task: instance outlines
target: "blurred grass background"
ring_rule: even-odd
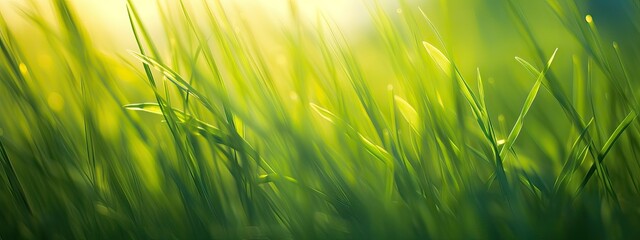
[[[640,133],[636,119],[639,60],[640,6],[638,1],[521,1],[517,0],[393,1],[123,1],[0,1],[0,123],[1,197],[0,238],[5,239],[116,239],[297,239],[482,238],[632,238],[639,235],[640,213],[638,148]]]

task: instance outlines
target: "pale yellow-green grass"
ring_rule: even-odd
[[[0,239],[460,239],[633,238],[640,233],[640,164],[637,152],[640,147],[637,98],[640,52],[634,41],[640,34],[640,9],[637,1],[577,2],[565,0],[529,1],[362,1],[354,4],[354,24],[325,11],[314,12],[302,7],[303,1],[281,1],[289,8],[285,15],[275,15],[256,7],[244,8],[227,1],[113,1],[115,31],[106,29],[81,3],[52,0],[20,2],[0,10],[0,207]]]

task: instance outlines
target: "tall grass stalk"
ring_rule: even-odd
[[[354,33],[324,13],[308,19],[299,1],[288,1],[289,16],[281,16],[278,25],[253,11],[246,17],[232,4],[222,1],[158,1],[150,11],[134,0],[118,2],[128,24],[119,36],[102,33],[88,18],[84,10],[66,0],[53,0],[42,5],[33,1],[13,7],[21,18],[6,18],[10,9],[0,9],[0,186],[1,196],[0,239],[76,238],[81,239],[288,239],[631,238],[640,234],[640,162],[640,127],[637,121],[639,72],[633,69],[640,59],[627,45],[610,42],[609,25],[602,25],[581,2],[558,0],[535,2],[507,0],[487,4],[464,1],[477,7],[476,14],[494,14],[504,22],[495,27],[479,19],[477,36],[457,29],[471,17],[458,12],[459,3],[444,1],[427,3],[399,0],[392,9],[380,1],[363,1],[370,18],[364,30]],[[506,43],[495,56],[479,59],[487,38]],[[102,46],[100,39],[126,39],[133,48]],[[640,26],[638,5],[629,4],[631,20]],[[491,30],[511,27],[516,34],[492,35]],[[141,10],[157,12],[157,20],[146,16]],[[502,54],[519,57],[498,60]]]

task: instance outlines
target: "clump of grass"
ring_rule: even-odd
[[[496,4],[499,10],[486,10],[494,5],[477,4],[478,13],[497,11],[520,35],[508,35],[522,43],[519,51],[500,50],[517,56],[510,66],[495,58],[478,59],[471,53],[484,45],[459,45],[456,18],[470,20],[456,11],[456,2],[425,5],[399,0],[395,14],[376,2],[365,2],[371,17],[370,30],[351,34],[342,32],[342,27],[320,14],[316,22],[304,20],[295,1],[290,1],[292,25],[280,25],[280,33],[264,37],[257,28],[274,27],[268,23],[256,26],[251,20],[236,16],[229,6],[219,1],[158,1],[159,19],[144,19],[135,1],[128,0],[122,10],[127,13],[130,31],[120,36],[98,36],[106,38],[128,38],[135,47],[123,55],[101,48],[73,5],[64,0],[52,0],[53,18],[44,17],[41,4],[18,8],[30,27],[27,37],[40,36],[38,49],[0,15],[0,168],[0,204],[5,211],[0,221],[0,238],[72,238],[269,239],[576,238],[633,238],[640,223],[638,141],[636,72],[631,68],[640,58],[600,33],[598,22],[574,1],[548,0],[545,4],[506,0]],[[551,10],[543,15],[555,15],[553,32],[543,31],[547,23],[531,6]],[[480,37],[470,34],[461,36],[481,42]],[[161,29],[149,28],[151,21],[159,22]],[[575,39],[548,37],[557,34]],[[281,49],[274,58],[272,48]]]

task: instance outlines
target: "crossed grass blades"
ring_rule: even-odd
[[[226,5],[216,1],[158,2],[159,20],[144,20],[131,0],[122,9],[128,14],[130,33],[102,38],[131,38],[138,48],[122,55],[101,50],[77,10],[65,0],[52,0],[53,17],[44,17],[45,7],[31,2],[17,9],[42,47],[35,48],[0,15],[0,106],[1,209],[0,238],[157,239],[270,239],[549,238],[631,238],[637,235],[640,216],[638,142],[636,66],[639,57],[603,40],[596,27],[598,22],[573,1],[547,0],[546,5],[566,32],[575,38],[576,51],[544,47],[534,12],[525,12],[521,1],[505,0],[500,2],[519,31],[530,57],[516,57],[513,65],[499,67],[528,90],[528,94],[507,93],[514,85],[497,86],[479,69],[469,71],[456,63],[452,49],[459,49],[435,29],[450,31],[450,20],[459,17],[446,0],[439,3],[441,24],[434,24],[423,9],[408,1],[399,1],[398,15],[391,15],[379,4],[366,2],[377,38],[366,50],[381,55],[382,62],[370,63],[353,49],[358,45],[341,33],[339,26],[321,14],[312,26],[305,21],[294,0],[290,2],[292,25],[280,29],[281,36],[265,40],[248,20],[235,17]],[[285,63],[265,53],[269,40],[284,45]],[[161,35],[144,24],[159,21]],[[499,101],[520,102],[515,112]],[[375,66],[386,66],[383,74]]]

